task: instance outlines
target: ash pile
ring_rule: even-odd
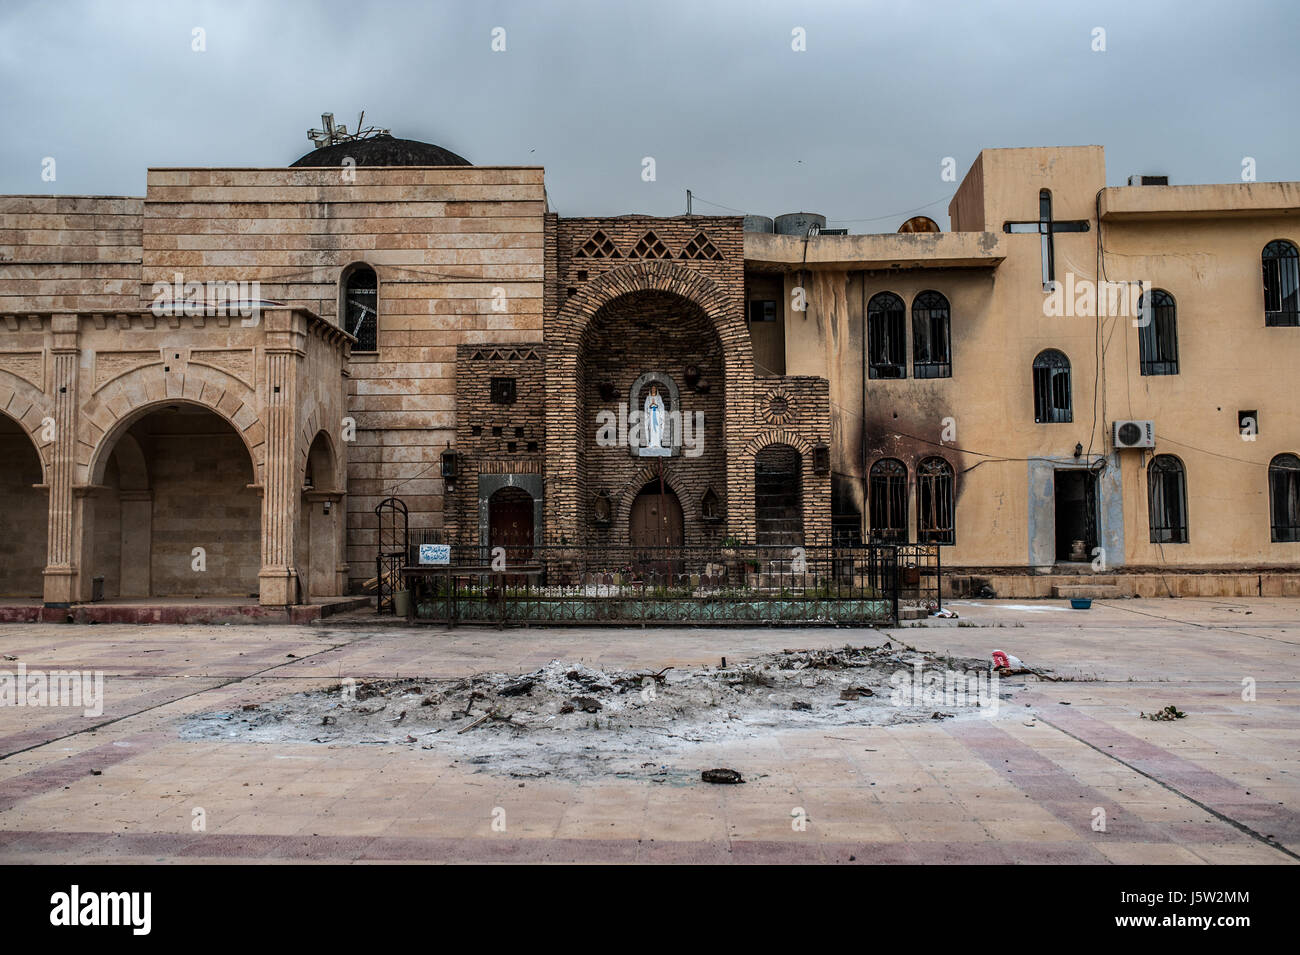
[[[789,650],[706,667],[621,670],[555,660],[530,674],[484,673],[461,679],[392,679],[342,684],[228,712],[198,714],[181,726],[184,738],[315,743],[334,745],[384,744],[411,747],[510,775],[575,777],[599,775],[673,776],[670,763],[702,745],[753,740],[777,731],[856,725],[875,726],[978,715],[977,710],[938,712],[933,705],[898,697],[896,673],[913,673],[916,667],[988,669],[988,662],[941,657],[887,644],[879,646]],[[698,769],[682,769],[683,778],[698,779]]]

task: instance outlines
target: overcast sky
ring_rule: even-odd
[[[0,17],[0,193],[143,194],[149,166],[283,166],[312,148],[305,134],[327,110],[352,129],[358,112],[398,136],[438,143],[479,164],[544,164],[551,207],[563,215],[684,212],[684,190],[731,209],[770,215],[799,210],[819,211],[855,231],[891,231],[911,212],[925,212],[947,225],[946,204],[956,185],[941,179],[943,159],[953,157],[959,180],[981,147],[1103,144],[1111,185],[1139,172],[1168,174],[1174,184],[1240,181],[1243,156],[1255,158],[1258,180],[1300,180],[1300,56],[1300,2],[1166,0],[989,2],[791,2],[672,0],[553,2],[226,0],[219,2],[4,2]],[[56,159],[56,182],[40,178],[44,157]],[[642,181],[642,158],[655,158],[655,182]],[[492,51],[493,28],[504,27],[506,51]],[[806,51],[791,49],[794,29],[805,31]],[[1105,52],[1093,52],[1096,27],[1105,29]],[[202,29],[207,51],[193,51],[195,28]],[[700,201],[695,212],[727,211]]]

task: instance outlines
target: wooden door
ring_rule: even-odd
[[[534,540],[534,502],[528,493],[518,488],[503,488],[492,495],[489,504],[489,546],[493,548],[500,546],[506,549],[507,564],[526,563],[532,559],[532,548]]]
[[[648,484],[634,500],[629,519],[629,541],[633,548],[646,548],[645,552],[636,556],[634,562],[641,574],[648,575],[656,583],[667,583],[680,573],[683,565],[680,549],[684,541],[684,520],[681,505],[675,493],[665,486],[661,498],[659,482],[655,480]]]

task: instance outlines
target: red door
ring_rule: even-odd
[[[506,551],[507,566],[531,561],[534,536],[534,502],[530,495],[521,489],[507,487],[498,491],[489,499],[489,547],[504,547]]]

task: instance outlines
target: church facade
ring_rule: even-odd
[[[951,200],[949,233],[927,222],[877,236],[775,231],[758,216],[563,217],[548,209],[542,168],[479,166],[436,146],[383,136],[325,145],[289,168],[149,170],[145,197],[0,196],[0,594],[60,605],[95,599],[235,595],[283,606],[357,591],[374,573],[380,502],[401,498],[413,532],[459,544],[720,547],[735,541],[785,546],[903,542],[937,546],[956,583],[992,579],[1001,593],[1035,595],[1082,571],[1137,593],[1172,574],[1214,593],[1291,592],[1300,563],[1300,432],[1291,373],[1300,357],[1299,183],[1108,187],[1100,147],[984,150]]]

